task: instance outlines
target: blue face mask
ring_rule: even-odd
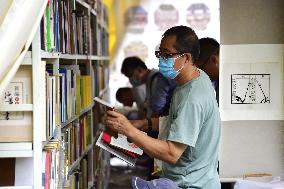
[[[129,81],[133,87],[136,87],[144,83],[141,82],[141,81],[133,77],[132,77],[128,79],[130,80]]]
[[[163,58],[159,58],[159,63],[158,68],[159,66],[159,72],[165,77],[169,79],[174,79],[180,72],[184,67],[185,66],[181,66],[183,67],[177,70],[175,70],[173,66],[174,66],[175,60],[180,57],[182,56],[180,56],[176,58],[166,58],[168,59]]]

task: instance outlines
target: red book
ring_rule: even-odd
[[[111,140],[113,136],[112,136],[106,132],[103,132],[102,136],[102,140],[106,143],[110,145],[111,145]],[[124,149],[118,147],[112,146],[118,149],[120,151],[127,155],[135,158],[136,157],[138,156],[134,153]]]
[[[45,169],[45,175],[44,184],[45,182],[44,187],[44,189],[48,189],[50,188],[50,184],[51,168],[51,152],[49,151],[48,150],[46,154]]]

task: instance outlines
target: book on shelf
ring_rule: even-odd
[[[92,92],[91,88],[92,84],[92,79],[90,75],[83,75],[80,77],[81,81],[80,85],[81,87],[80,91],[81,93],[81,108],[85,109],[91,106],[92,104]]]
[[[44,146],[44,149],[42,153],[43,158],[42,159],[42,188],[57,188],[59,179],[59,152],[60,144],[59,140],[53,140]]]

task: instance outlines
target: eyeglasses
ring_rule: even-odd
[[[182,55],[185,53],[179,53],[181,52],[175,53],[165,53],[162,55],[161,51],[155,51],[155,56],[158,58],[168,59],[171,58],[175,58],[176,55]]]

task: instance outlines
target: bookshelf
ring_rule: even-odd
[[[0,179],[0,188],[23,189],[41,188],[72,189],[77,187],[86,189],[97,188],[106,188],[109,174],[109,155],[94,145],[99,131],[103,129],[99,107],[92,101],[95,96],[103,96],[108,92],[109,70],[107,12],[101,1],[66,0],[62,1],[56,0],[49,0],[40,25],[31,46],[22,63],[14,79],[10,84],[12,89],[21,91],[20,103],[15,104],[1,99],[0,103],[0,125],[8,124],[6,128],[20,124],[7,133],[15,133],[14,137],[5,137],[5,133],[0,135],[0,172],[8,170],[9,183]],[[13,167],[1,167],[7,160]],[[18,95],[18,91],[14,92],[14,97]],[[22,80],[22,85],[18,84]]]

